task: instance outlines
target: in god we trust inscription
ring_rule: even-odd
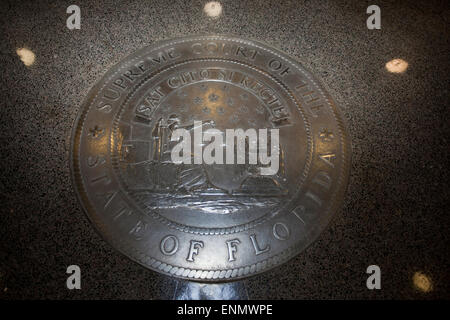
[[[137,51],[114,67],[93,87],[81,109],[73,131],[71,151],[71,168],[75,187],[81,203],[92,222],[104,238],[125,255],[146,267],[176,277],[205,281],[221,281],[241,278],[270,269],[286,261],[303,250],[320,234],[336,211],[345,191],[349,169],[350,147],[348,137],[337,107],[318,81],[295,60],[275,49],[259,42],[228,36],[211,35],[179,38],[161,42]],[[179,127],[190,131],[215,129],[225,133],[227,129],[277,129],[279,133],[278,156],[274,174],[261,174],[262,163],[217,164],[193,163],[175,163],[170,159],[174,144],[170,135]],[[204,149],[209,143],[202,140]]]

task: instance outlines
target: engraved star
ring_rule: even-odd
[[[218,100],[219,96],[217,96],[217,95],[213,93],[208,96],[209,101],[213,102]]]
[[[233,115],[232,115],[230,119],[232,123],[234,123],[238,122],[239,118],[240,117],[236,114],[235,114]]]
[[[193,99],[193,102],[197,104],[201,104],[203,101],[203,99],[199,97],[197,97]]]
[[[250,119],[249,121],[248,119],[248,124],[253,127],[257,126],[256,125],[256,121],[254,119]]]
[[[187,93],[181,90],[179,91],[178,91],[177,95],[180,97],[185,98],[187,95]]]
[[[228,85],[224,85],[222,89],[223,91],[228,92],[229,92],[229,88],[230,89]]]
[[[248,107],[244,105],[242,105],[239,109],[239,111],[243,113],[247,113],[248,111]]]
[[[222,114],[221,115],[225,113],[225,109],[223,107],[219,107],[217,110],[218,114]]]
[[[331,131],[327,131],[329,130],[325,128],[322,128],[320,134],[319,132],[319,136],[322,140],[323,141],[329,142],[333,140],[334,136],[334,135]]]
[[[96,125],[93,129],[89,129],[89,135],[90,135],[94,138],[98,138],[102,136],[104,134],[105,130],[100,128]]]
[[[248,100],[248,96],[249,97],[247,93],[244,93],[240,95],[243,100]]]
[[[200,85],[200,90],[203,91],[207,91],[208,88],[207,85],[203,84]]]
[[[206,114],[210,113],[210,109],[209,108],[205,106],[205,107],[202,108],[202,112],[206,113]]]
[[[229,106],[233,106],[234,104],[234,102],[232,98],[230,97],[227,101],[227,102]]]
[[[256,108],[256,112],[259,114],[263,114],[264,112],[264,107],[260,105],[259,104]]]

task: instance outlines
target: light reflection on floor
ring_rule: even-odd
[[[35,55],[30,49],[24,48],[20,48],[16,50],[16,52],[20,59],[25,65],[26,66],[30,66],[34,64],[35,60]]]
[[[221,6],[220,2],[214,1],[210,1],[212,2],[207,2],[204,7],[204,12],[210,17],[215,17],[213,18],[219,17],[222,13],[222,4]]]
[[[186,281],[178,281],[176,290],[175,291],[174,300],[249,300],[247,292],[244,282],[234,282],[215,284],[209,284]]]
[[[402,59],[393,59],[386,63],[386,68],[389,72],[394,73],[402,73],[406,71],[408,67],[408,62]]]
[[[413,283],[415,288],[425,293],[432,291],[433,287],[432,281],[431,281],[430,277],[419,271],[420,272],[416,272],[413,276]]]

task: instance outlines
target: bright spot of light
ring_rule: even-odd
[[[421,291],[426,293],[431,291],[432,289],[432,283],[430,278],[426,275],[420,272],[416,272],[413,276],[413,282],[415,287]]]
[[[220,4],[221,3],[216,1],[213,1],[206,3],[204,7],[204,12],[210,17],[217,17],[221,15],[222,11],[222,5]]]
[[[408,68],[408,64],[405,60],[399,59],[394,59],[386,63],[386,68],[389,72],[396,73],[403,73]]]
[[[35,55],[31,50],[24,48],[20,48],[16,50],[17,55],[19,56],[21,60],[25,65],[26,66],[31,66],[35,61]]]

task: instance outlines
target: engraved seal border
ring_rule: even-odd
[[[76,193],[81,205],[91,221],[97,227],[97,231],[116,248],[131,259],[151,269],[167,274],[193,280],[223,281],[241,278],[247,275],[259,273],[288,260],[312,243],[314,239],[310,239],[306,245],[297,243],[281,252],[262,261],[242,267],[222,270],[211,270],[193,269],[170,265],[155,259],[137,250],[124,241],[116,240],[112,234],[108,232],[103,223],[96,215],[90,214],[94,209],[87,196],[79,165],[79,143],[81,136],[84,122],[92,101],[94,101],[104,87],[124,66],[117,68],[120,63],[116,67],[107,72],[96,85],[92,87],[75,120],[72,132],[69,164],[71,172],[72,183],[76,188]],[[337,210],[340,203],[335,200],[345,195],[350,166],[350,158],[351,146],[343,120],[340,116],[338,110],[331,97],[304,67],[299,67],[300,63],[296,63],[297,59],[289,57],[292,61],[287,60],[287,55],[282,55],[272,50],[269,46],[261,44],[256,40],[246,41],[233,36],[211,35],[180,38],[162,41],[160,46],[151,49],[157,50],[167,46],[190,41],[215,40],[223,40],[251,46],[264,50],[280,58],[291,65],[310,81],[324,98],[336,121],[339,133],[342,152],[342,168],[339,173],[335,190],[331,196],[330,205],[324,210],[327,214],[333,210]],[[149,47],[145,47],[130,55],[131,61],[137,59]],[[320,234],[316,233],[315,238]]]

